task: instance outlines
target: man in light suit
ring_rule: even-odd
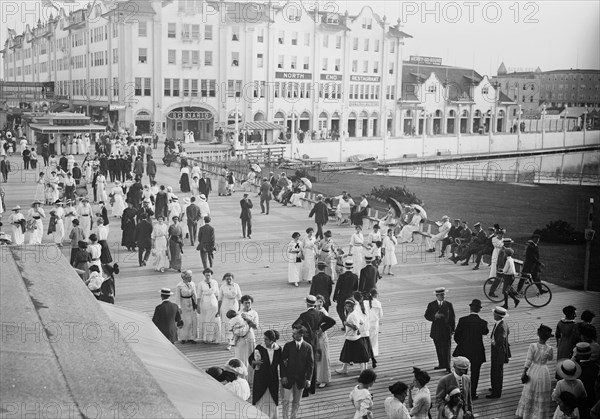
[[[439,364],[433,369],[444,369],[450,373],[450,359],[451,337],[455,329],[455,315],[452,304],[444,299],[447,291],[443,286],[435,290],[436,300],[429,303],[424,316],[427,320],[432,322],[430,336],[433,340],[435,345]]]
[[[435,246],[438,241],[444,240],[447,236],[449,231],[452,226],[449,220],[449,216],[445,215],[441,219],[441,226],[439,223],[439,230],[438,234],[432,236],[431,238],[427,237],[426,241],[428,252],[435,252]]]
[[[170,296],[175,294],[168,288],[162,288],[160,292],[161,293],[162,303],[158,305],[155,309],[152,321],[171,343],[174,343],[177,339],[177,327],[183,326],[178,305],[169,301]]]
[[[491,369],[490,373],[491,389],[491,393],[485,397],[492,399],[501,398],[503,383],[503,374],[504,364],[509,362],[511,356],[510,347],[508,340],[509,332],[509,328],[505,321],[508,314],[507,310],[502,307],[496,307],[493,311],[495,323],[491,335],[492,342],[491,347]]]
[[[281,384],[283,388],[282,409],[284,419],[296,419],[302,394],[305,389],[310,387],[314,369],[314,363],[313,350],[311,345],[304,341],[303,337],[307,332],[305,327],[299,325],[293,328],[292,341],[285,344],[282,355],[282,363],[280,369]]]
[[[313,352],[313,359],[316,359],[317,341],[319,328],[323,333],[335,325],[335,320],[319,311],[315,307],[317,300],[313,294],[306,297],[306,302],[307,310],[300,314],[299,318],[294,322],[292,327],[303,326],[307,331],[303,338],[312,346]],[[304,391],[304,395],[315,394],[316,380],[313,380],[310,386]],[[313,373],[313,377],[317,377],[317,363],[314,361]],[[319,388],[325,387],[324,385]]]
[[[203,172],[201,177],[198,182],[198,185],[199,193],[204,195],[206,199],[207,202],[208,200],[209,194],[212,190],[212,187],[210,178],[207,178],[205,173]]]
[[[251,210],[253,205],[251,201],[248,196],[248,193],[244,193],[243,198],[240,202],[241,209],[240,220],[241,218],[243,238],[246,238],[251,239],[252,229],[252,215]]]
[[[196,249],[200,251],[203,269],[210,267],[211,269],[213,265],[213,256],[215,248],[215,237],[214,228],[209,224],[211,220],[207,215],[204,219],[204,225],[198,229],[198,245]]]
[[[462,356],[469,359],[471,367],[471,393],[472,399],[476,400],[478,397],[476,393],[479,379],[481,366],[486,360],[486,356],[483,341],[483,336],[487,335],[489,331],[487,322],[479,317],[479,313],[482,307],[481,301],[477,299],[473,299],[469,305],[471,313],[459,319],[454,335],[454,339],[457,345],[453,353],[455,357]]]
[[[458,388],[461,393],[464,408],[466,412],[472,413],[473,409],[472,405],[471,390],[471,381],[468,375],[467,375],[470,364],[468,359],[464,357],[456,357],[453,362],[453,367],[454,371],[441,378],[438,383],[436,394],[436,407],[438,410],[438,417],[442,418],[442,412],[445,402],[445,398],[453,388]]]

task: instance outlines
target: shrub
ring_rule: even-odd
[[[569,244],[580,244],[585,243],[584,235],[583,232],[577,232],[568,222],[561,220],[553,221],[547,224],[545,228],[539,231],[542,241],[550,243]]]
[[[299,179],[302,178],[307,178],[310,182],[314,184],[316,182],[316,178],[314,176],[310,175],[306,169],[300,169],[295,171],[295,175],[290,179],[294,182]]]
[[[382,185],[378,188],[374,187],[371,192],[371,196],[384,202],[389,198],[393,198],[397,200],[402,204],[406,205],[410,205],[414,204],[423,205],[423,201],[417,197],[414,193],[408,190],[405,185],[401,187],[389,187]]]

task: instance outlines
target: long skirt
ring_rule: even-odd
[[[181,175],[179,183],[180,183],[180,188],[181,192],[186,193],[190,192],[189,175],[186,173],[181,174]]]
[[[55,230],[52,234],[53,238],[53,242],[56,244],[62,244],[65,235],[64,222],[62,219],[60,219],[56,221],[56,225]]]
[[[301,273],[301,277],[303,281],[311,281],[315,274],[316,256],[314,251],[310,249],[304,249],[304,259],[302,263]]]
[[[102,264],[107,264],[112,263],[113,260],[112,257],[108,243],[106,240],[101,240],[98,242],[101,246],[101,254],[100,259]]]
[[[300,280],[300,274],[302,266],[302,262],[289,262],[288,265],[288,282],[291,283],[298,283]]]
[[[169,240],[169,265],[171,269],[177,270],[181,270],[182,262],[182,252],[180,244],[172,240]]]
[[[236,357],[242,361],[247,368],[248,373],[247,378],[247,382],[252,383],[253,382],[254,370],[250,364],[249,366],[248,359],[256,346],[256,340],[254,330],[251,329],[245,337],[239,339],[234,347],[234,353]]]
[[[200,302],[200,316],[199,320],[200,334],[200,339],[204,342],[218,342],[220,325],[219,319],[215,318],[218,308],[218,301],[214,294],[209,296],[203,296]]]
[[[491,256],[491,263],[490,267],[489,276],[490,278],[498,276],[497,271],[497,263],[500,251],[500,249],[496,248],[494,248],[494,249]]]
[[[345,363],[367,363],[370,359],[370,353],[366,347],[363,338],[358,339],[353,341],[346,339],[339,357],[340,362]]]
[[[316,381],[319,383],[329,383],[331,380],[330,361],[328,349],[329,350],[328,336],[326,332],[324,333],[319,330],[318,335],[316,355],[317,369]]]
[[[278,407],[270,393],[268,387],[265,392],[255,405],[257,409],[264,413],[270,419],[278,419]]]
[[[65,236],[67,237],[69,236],[72,229],[72,220],[76,217],[69,216],[67,216],[63,219]]]
[[[16,245],[20,245],[24,244],[25,238],[25,236],[20,225],[13,225],[12,229],[13,237],[13,243]]]
[[[516,413],[517,416],[529,419],[542,419],[549,418],[551,413],[551,378],[547,366],[533,363],[528,370],[527,374],[531,379],[524,385]]]
[[[88,214],[84,216],[80,216],[79,218],[80,226],[83,231],[84,237],[86,239],[89,237],[91,229],[91,218]]]
[[[354,246],[356,247],[352,247],[352,257],[354,265],[353,267],[353,271],[356,275],[360,276],[360,273],[361,269],[365,267],[366,265],[364,254],[364,248],[362,247],[358,247]]]
[[[42,243],[43,233],[43,224],[41,219],[37,220],[35,220],[35,224],[36,228],[30,232],[29,246],[30,245],[40,244]]]
[[[221,304],[220,317],[222,321],[221,330],[224,335],[221,340],[228,342],[231,342],[233,339],[233,333],[229,329],[229,319],[227,319],[226,314],[229,310],[239,311],[239,304],[237,298],[223,298]]]
[[[379,354],[378,336],[379,332],[379,323],[378,321],[371,324],[370,323],[369,332],[369,338],[371,346],[373,356],[378,356]]]
[[[125,247],[132,248],[136,246],[135,235],[135,225],[132,223],[128,223],[122,231],[122,238],[121,245]],[[166,252],[166,243],[164,249]],[[165,241],[167,239],[163,238]],[[157,241],[158,244],[158,238]],[[158,251],[158,246],[157,249]]]
[[[219,196],[223,195],[227,195],[227,181],[225,177],[221,176],[219,179],[218,186],[218,194]]]
[[[193,340],[197,339],[198,331],[198,319],[197,312],[193,310],[191,298],[182,298],[181,301],[182,306],[181,309],[181,318],[183,321],[183,326],[178,332],[178,338],[181,340]]]
[[[399,242],[411,242],[413,239],[413,233],[417,231],[419,231],[420,226],[405,225],[400,232],[399,238]]]
[[[112,207],[112,215],[117,217],[121,217],[125,208],[125,204],[124,201],[123,196],[119,194],[114,196],[114,203]]]
[[[157,271],[168,268],[169,264],[167,257],[167,238],[163,236],[159,237],[156,237],[155,241],[154,256],[154,269]]]

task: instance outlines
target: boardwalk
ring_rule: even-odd
[[[434,299],[433,288],[441,286],[451,289],[447,297],[454,305],[457,317],[468,315],[468,304],[473,297],[483,300],[482,318],[493,323],[491,312],[494,305],[485,299],[482,290],[486,270],[476,271],[452,264],[414,246],[404,245],[397,248],[399,264],[393,277],[385,276],[378,284],[384,315],[380,331],[380,354],[378,358],[378,379],[373,389],[376,418],[384,417],[383,402],[389,395],[387,387],[398,379],[410,384],[412,367],[416,366],[428,370],[433,378],[428,387],[434,395],[437,381],[444,373],[432,371],[437,362],[434,346],[429,336],[429,324],[423,317],[427,303]],[[274,201],[270,216],[261,215],[256,194],[250,196],[255,204],[252,240],[242,239],[239,218],[241,193],[237,192],[233,197],[210,196],[209,202],[219,247],[215,260],[215,275],[218,282],[226,271],[233,273],[244,294],[253,295],[260,318],[260,329],[276,328],[282,332],[282,344],[291,338],[289,326],[305,308],[304,299],[308,292],[308,285],[302,283],[298,289],[287,284],[287,266],[283,253],[293,231],[303,232],[309,226],[314,226],[306,209],[283,207]],[[482,418],[512,418],[522,389],[520,377],[527,348],[535,339],[535,330],[541,322],[554,327],[562,315],[561,308],[572,303],[580,310],[597,307],[598,294],[579,292],[553,287],[554,299],[551,305],[542,309],[532,309],[523,301],[518,309],[510,311],[509,323],[513,357],[505,369],[505,390],[501,399],[491,401],[482,397],[475,402],[475,413]],[[118,220],[111,217],[110,243],[113,254],[121,266],[121,273],[117,279],[116,305],[151,315],[159,299],[157,290],[165,286],[173,288],[181,280],[176,272],[155,273],[151,267],[138,267],[136,254],[117,249],[121,234]],[[334,374],[328,388],[317,390],[317,394],[302,401],[301,418],[349,418],[353,416],[353,409],[347,397],[359,372],[355,366],[347,377]],[[222,345],[176,345],[200,369],[222,364],[233,355]],[[7,207],[18,203],[26,209],[35,192],[34,175],[30,174],[23,184],[16,175],[5,184]],[[196,284],[202,280],[199,253],[186,242],[183,257],[183,268],[193,270]],[[337,324],[330,332],[330,351],[333,367],[339,367],[337,360],[344,338]],[[159,165],[158,181],[178,191],[178,170]],[[347,248],[352,228],[328,225],[337,243]],[[479,395],[485,395],[489,386],[489,345],[487,341],[488,361],[482,368]],[[334,309],[331,316],[340,322]],[[184,195],[178,194],[181,203]]]

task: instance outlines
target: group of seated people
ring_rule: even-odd
[[[369,203],[365,194],[360,196],[360,200],[358,204],[354,201],[351,195],[344,190],[341,195],[325,199],[325,202],[331,210],[331,215],[335,217],[339,225],[354,225],[363,226],[363,218],[367,216],[368,214]]]

